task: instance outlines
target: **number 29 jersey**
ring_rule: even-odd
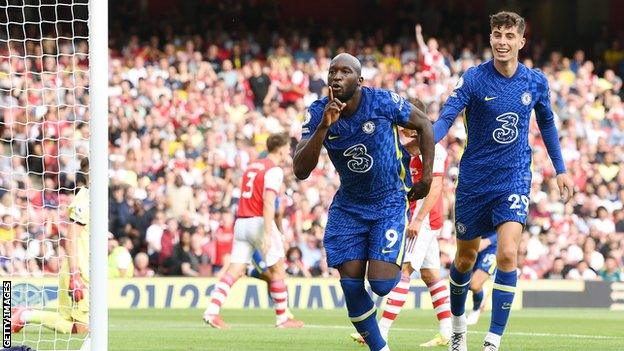
[[[491,60],[466,71],[449,97],[442,110],[439,119],[434,125],[434,135],[436,142],[443,136],[440,132],[450,126],[458,114],[465,108],[465,118],[464,122],[467,132],[467,140],[460,164],[457,192],[467,194],[501,192],[512,190],[527,194],[531,183],[531,151],[528,138],[531,113],[535,108],[538,123],[553,118],[549,100],[548,83],[544,74],[519,63],[515,74],[509,78],[505,77],[498,72]]]
[[[355,113],[349,117],[341,117],[330,127],[323,143],[333,164],[339,175],[341,184],[337,194],[337,199],[346,198],[368,202],[382,199],[390,194],[404,194],[412,184],[409,175],[410,156],[399,141],[397,125],[402,125],[408,121],[411,110],[411,106],[406,100],[395,93],[386,90],[367,87],[361,87],[362,96]],[[302,132],[302,139],[310,138],[322,120],[324,109],[329,99],[325,97],[314,102],[308,110]]]

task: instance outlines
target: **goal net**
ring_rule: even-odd
[[[3,306],[5,331],[3,346],[7,347],[6,332],[7,317],[11,319],[11,346],[25,345],[37,350],[76,350],[88,346],[89,310],[89,225],[88,168],[81,169],[90,153],[89,38],[89,0],[0,0],[0,273],[3,277]],[[86,196],[82,201],[77,195],[83,187]],[[11,315],[7,316],[7,304],[11,304]],[[77,290],[82,291],[82,300],[77,295]]]

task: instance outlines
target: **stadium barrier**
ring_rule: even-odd
[[[110,279],[108,283],[108,307],[112,309],[153,308],[202,308],[208,305],[209,297],[216,279],[212,278],[163,278]],[[595,281],[537,280],[539,281],[520,281],[512,309],[531,308],[537,307],[542,308],[609,308],[613,310],[624,310],[624,283]],[[345,304],[339,281],[335,279],[316,279],[292,278],[287,280],[289,291],[289,305],[293,308],[316,309],[326,309],[343,308]],[[12,283],[12,305],[27,305],[34,308],[56,308],[58,304],[58,293],[57,278],[13,278]],[[267,291],[267,284],[255,279],[245,278],[234,285],[223,308],[270,308],[271,304]],[[413,280],[405,307],[432,309],[430,296],[426,287],[420,280]],[[490,292],[491,286],[487,285],[485,290]],[[382,299],[377,297],[376,301],[379,305]]]

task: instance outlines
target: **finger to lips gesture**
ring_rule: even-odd
[[[341,101],[333,96],[333,91],[331,86],[329,86],[329,100],[325,108],[323,118],[323,124],[326,128],[330,126],[337,121],[342,111],[346,107],[346,103],[341,102]]]

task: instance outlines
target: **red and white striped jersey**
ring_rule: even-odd
[[[433,168],[432,175],[433,177],[445,175],[448,164],[448,155],[445,149],[439,144],[435,145]],[[441,195],[429,213],[430,228],[435,230],[441,228],[443,223],[443,201]],[[415,183],[419,181],[422,177],[422,160],[420,155],[417,157],[412,157],[410,164],[410,170],[412,177],[412,181]],[[412,215],[413,217],[417,211],[422,205],[424,199],[423,199],[409,203]]]
[[[273,191],[278,194],[280,190],[284,175],[282,168],[274,164],[269,158],[254,161],[249,164],[243,175],[241,190],[241,195],[237,213],[237,218],[258,217],[263,216],[263,207],[264,195],[266,191]]]

